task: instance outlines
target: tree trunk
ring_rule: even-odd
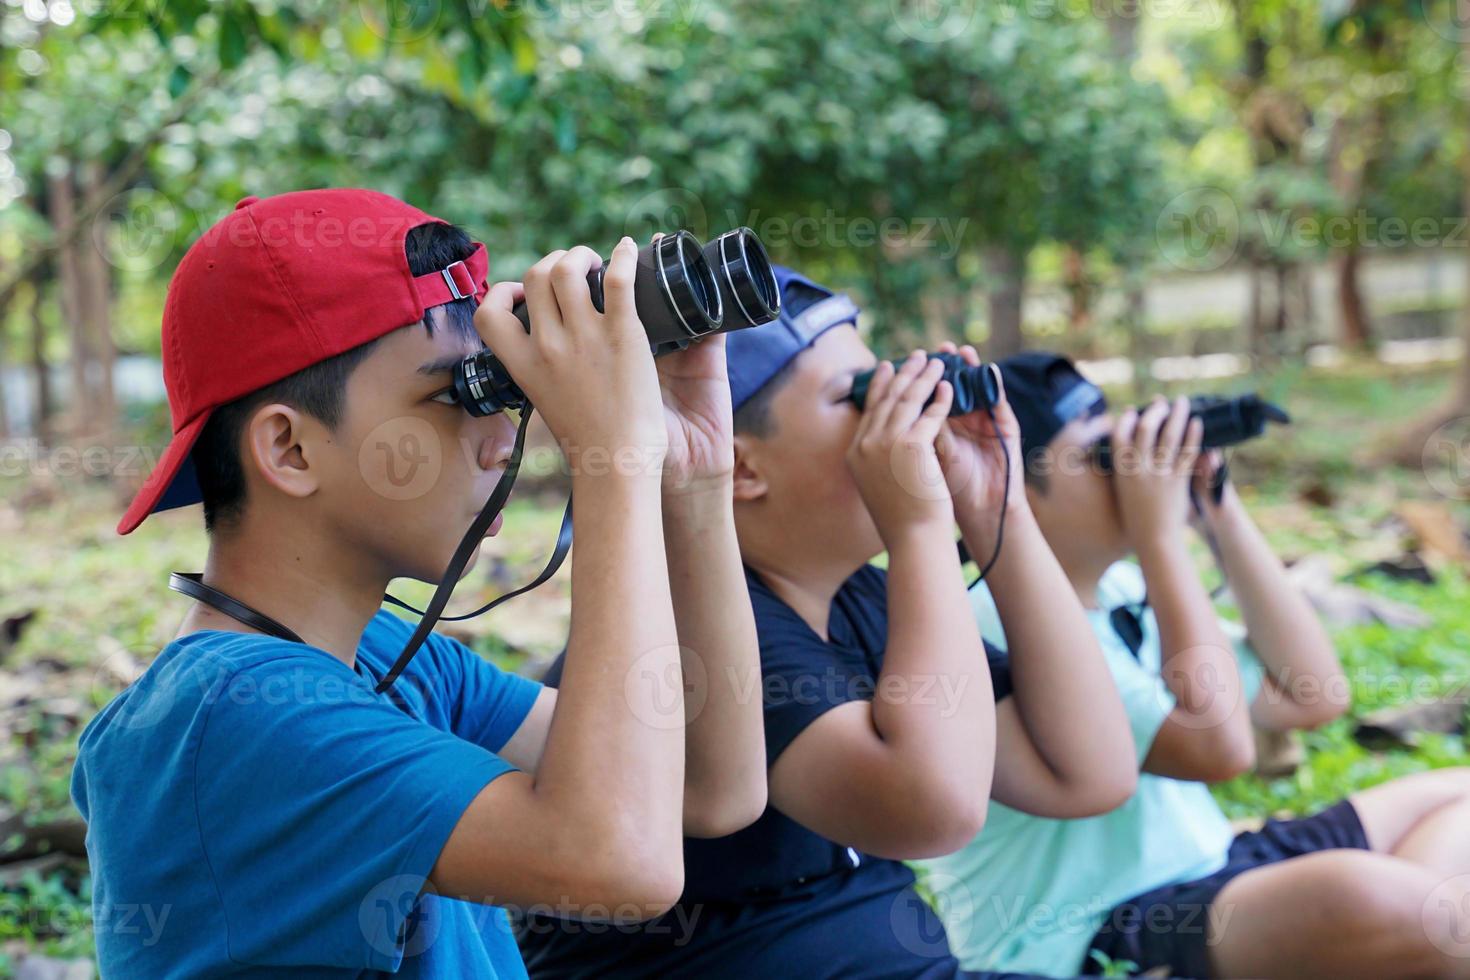
[[[1144,261],[1134,253],[1129,259],[1123,280],[1124,298],[1123,323],[1127,340],[1127,355],[1132,366],[1132,390],[1135,398],[1140,400],[1149,395],[1153,383],[1152,368],[1153,351],[1148,350],[1146,328],[1146,284],[1144,280]]]
[[[1352,217],[1362,208],[1365,194],[1365,178],[1384,126],[1383,109],[1380,104],[1371,113],[1365,125],[1357,127],[1350,115],[1342,115],[1334,124],[1328,146],[1329,179],[1348,216]],[[1337,275],[1336,287],[1340,320],[1340,342],[1345,350],[1366,353],[1373,345],[1373,330],[1367,307],[1362,296],[1360,279],[1362,242],[1351,236],[1346,246],[1335,250],[1333,262]]]
[[[1274,356],[1278,356],[1285,346],[1284,341],[1290,326],[1289,297],[1291,290],[1291,265],[1284,260],[1279,259],[1274,262],[1275,280],[1275,297],[1276,303],[1270,341],[1270,353]]]
[[[1137,33],[1144,10],[1143,0],[1121,0],[1104,13],[1107,24],[1112,52],[1121,63],[1130,64],[1136,56],[1137,42]]]
[[[87,429],[108,444],[112,440],[116,412],[113,377],[116,354],[112,333],[111,312],[113,286],[112,273],[105,236],[94,234],[78,238],[79,269],[86,313],[84,326],[88,334],[88,346],[93,362],[92,412]],[[105,173],[101,165],[93,161],[83,167],[84,200],[90,213],[97,214],[104,202],[95,199],[103,190]]]
[[[0,439],[7,439],[11,434],[11,428],[7,402],[5,398],[5,386],[3,376],[9,359],[6,355],[5,344],[6,339],[4,329],[10,304],[10,298],[0,298]]]
[[[1359,280],[1361,252],[1355,243],[1338,252],[1333,258],[1337,276],[1337,291],[1341,321],[1341,342],[1344,349],[1363,354],[1372,348],[1373,332],[1361,292]]]
[[[44,293],[42,285],[45,279],[46,266],[42,265],[37,267],[31,281],[32,292],[30,309],[31,341],[31,363],[34,379],[34,430],[37,440],[43,445],[49,445],[51,436],[50,423],[53,407],[49,369],[45,347],[46,334],[42,311]]]
[[[1248,270],[1250,286],[1246,328],[1250,354],[1258,363],[1264,358],[1265,354],[1264,269],[1258,258],[1252,257]]]
[[[1066,245],[1062,254],[1064,287],[1069,299],[1067,334],[1071,353],[1078,354],[1091,353],[1090,329],[1092,324],[1092,284],[1088,277],[1085,259],[1080,250],[1072,245]]]
[[[86,296],[78,254],[74,187],[69,169],[64,173],[50,175],[48,187],[52,226],[60,244],[57,250],[58,303],[62,316],[64,330],[70,338],[70,361],[72,388],[69,416],[73,432],[78,433],[88,428],[92,404],[89,366],[92,360],[87,319]]]
[[[1025,347],[1022,329],[1022,307],[1025,279],[1025,253],[1004,245],[994,245],[986,249],[985,262],[989,276],[988,303],[990,336],[987,351],[989,359],[994,360],[1017,353]]]
[[[1449,400],[1414,422],[1392,434],[1385,442],[1382,453],[1384,457],[1404,466],[1423,466],[1426,443],[1443,424],[1470,412],[1470,297],[1466,297],[1461,312],[1462,335],[1465,345],[1458,371],[1457,383]],[[1459,75],[1462,119],[1470,120],[1470,33],[1461,37]],[[1460,161],[1462,188],[1462,215],[1470,221],[1470,144],[1462,143]],[[1465,262],[1470,265],[1470,251]]]

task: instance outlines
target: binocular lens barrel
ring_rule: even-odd
[[[748,328],[772,321],[779,316],[781,304],[779,289],[767,254],[757,235],[749,228],[741,227],[720,235],[705,246],[704,257],[713,271],[722,296],[725,316],[724,327],[726,331]]]
[[[724,331],[760,325],[777,318],[780,309],[779,288],[763,245],[749,228],[740,228],[722,235],[706,247],[688,230],[662,236],[639,250],[634,282],[634,303],[655,356],[686,348],[695,339]],[[484,350],[463,360],[455,373],[454,384],[461,403],[469,413],[478,417],[524,406],[525,395],[492,351]],[[605,265],[589,272],[587,279],[594,307],[603,312]],[[512,309],[529,333],[532,324],[524,301]],[[732,308],[738,312],[727,321],[725,311]]]
[[[1254,392],[1231,398],[1208,395],[1196,396],[1190,399],[1191,416],[1201,419],[1202,427],[1201,448],[1205,450],[1230,447],[1261,436],[1265,431],[1267,423],[1290,424],[1290,416],[1282,409]],[[1096,444],[1095,455],[1100,469],[1106,474],[1113,471],[1113,454],[1110,436],[1105,436]]]
[[[949,382],[954,392],[949,416],[967,415],[977,409],[987,409],[999,401],[1000,391],[997,367],[990,362],[972,366],[957,354],[943,353],[930,353],[929,359],[942,361],[945,366],[942,379]],[[852,391],[849,396],[860,410],[864,408],[874,371],[867,371],[855,377]],[[901,366],[905,359],[896,359],[890,362],[897,368]],[[933,400],[931,396],[926,405]]]
[[[653,345],[681,342],[716,331],[722,322],[723,308],[720,291],[698,240],[689,232],[682,231],[663,236],[640,249],[635,273],[634,296],[636,309]],[[587,279],[594,306],[601,313],[604,309],[605,264],[589,272]],[[521,301],[512,310],[529,332],[531,326],[527,305]]]

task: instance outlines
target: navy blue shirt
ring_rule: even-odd
[[[913,890],[914,874],[900,862],[872,857],[828,840],[769,807],[753,825],[723,839],[685,839],[686,889],[677,908],[649,923],[587,923],[535,915],[516,921],[517,937],[532,977],[697,975],[701,977],[799,976],[940,978],[961,975],[939,920]],[[827,711],[849,701],[872,699],[887,643],[886,573],[867,565],[848,580],[833,599],[825,641],[751,571],[746,574],[759,637],[768,764],[773,763],[805,728]],[[997,699],[1010,692],[1005,654],[987,645]],[[559,683],[560,660],[545,681]]]

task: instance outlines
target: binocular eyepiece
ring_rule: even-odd
[[[965,415],[977,409],[987,409],[996,404],[1000,396],[999,370],[993,363],[970,365],[959,354],[945,353],[930,353],[929,359],[942,361],[945,365],[942,380],[949,382],[954,392],[949,416]],[[864,408],[874,372],[868,371],[856,376],[849,397],[860,410]],[[890,362],[897,368],[904,363],[904,359],[895,359]],[[932,395],[926,405],[933,400]]]
[[[1230,447],[1260,436],[1264,433],[1267,423],[1290,424],[1291,418],[1285,410],[1253,393],[1230,398],[1211,395],[1195,396],[1190,399],[1191,416],[1199,418],[1203,426],[1201,448],[1205,450]],[[1096,459],[1103,473],[1113,473],[1113,453],[1110,437],[1105,437],[1097,444]]]
[[[742,227],[725,233],[703,246],[692,233],[683,230],[659,238],[639,250],[634,282],[634,303],[655,357],[683,349],[700,337],[756,326],[775,320],[780,313],[780,290],[763,244],[751,229]],[[459,401],[472,415],[483,416],[524,406],[525,395],[493,352],[485,349],[463,360],[455,372],[454,385]],[[603,312],[605,265],[589,272],[587,279],[594,307]],[[524,301],[512,310],[529,332],[532,324]]]

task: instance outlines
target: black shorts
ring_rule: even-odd
[[[1356,810],[1345,800],[1314,815],[1294,820],[1268,820],[1261,830],[1239,834],[1232,843],[1224,868],[1201,879],[1160,887],[1118,905],[1093,939],[1092,948],[1114,961],[1133,961],[1138,973],[1165,966],[1171,976],[1206,980],[1214,976],[1209,954],[1208,931],[1211,905],[1225,885],[1244,872],[1299,856],[1334,849],[1370,849]],[[1083,973],[1100,974],[1101,967],[1089,954]]]

